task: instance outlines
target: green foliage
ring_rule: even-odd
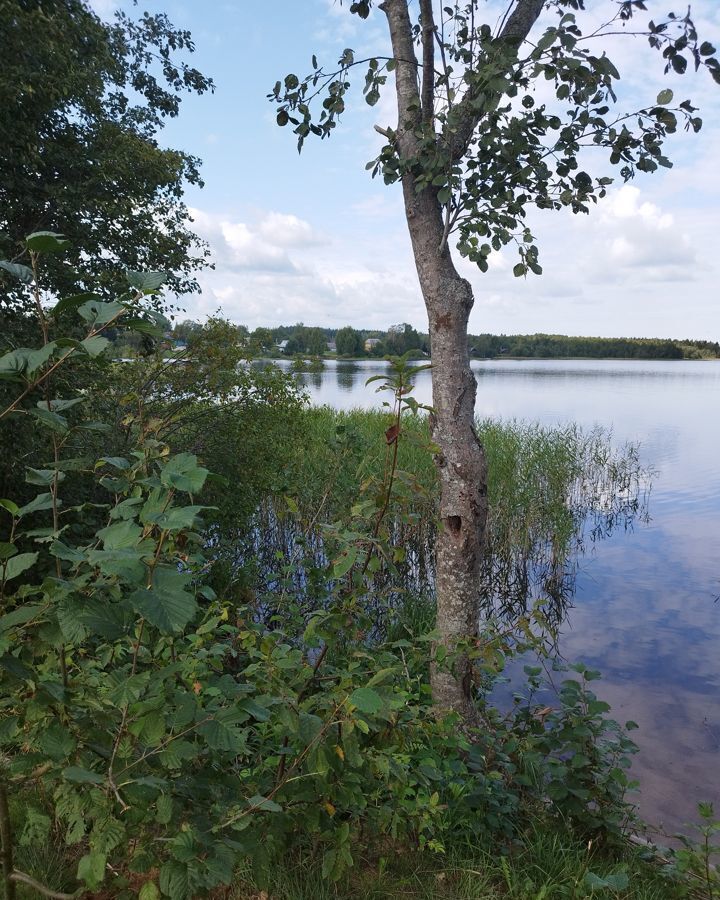
[[[543,4],[520,4],[497,29],[481,21],[481,4],[474,2],[444,6],[435,12],[434,4],[426,4],[417,16],[386,9],[395,47],[421,43],[424,69],[416,74],[423,91],[405,81],[398,129],[380,129],[388,142],[366,168],[390,185],[402,179],[413,184],[417,194],[425,192],[445,221],[441,250],[454,231],[459,252],[487,272],[489,254],[513,243],[520,259],[512,271],[519,277],[542,273],[537,245],[525,218],[530,207],[588,213],[591,204],[604,197],[612,177],[594,177],[581,167],[586,148],[603,149],[625,182],[637,174],[673,165],[664,154],[664,141],[681,125],[698,132],[703,124],[690,100],[675,101],[669,89],[640,109],[618,112],[616,90],[621,74],[603,49],[596,53],[597,43],[622,20],[624,33],[644,35],[665,61],[665,72],[685,73],[690,61],[720,84],[720,67],[713,44],[700,41],[689,10],[685,15],[671,14],[633,30],[631,21],[647,8],[630,0],[609,6],[606,24],[593,30],[591,45],[582,30],[583,5],[573,0],[548,5],[558,18],[530,42],[522,22],[534,23]],[[344,111],[352,71],[357,65],[366,68],[362,91],[369,106],[377,103],[391,71],[410,64],[409,59],[357,58],[351,48],[345,48],[334,68],[326,69],[313,57],[312,71],[301,77],[292,73],[276,83],[267,98],[276,108],[278,125],[293,124],[300,151],[308,136],[330,137]],[[368,18],[371,2],[351,3],[350,12]],[[536,90],[541,84],[550,88],[551,98],[539,105]]]
[[[355,356],[356,357],[364,354],[364,342],[360,333],[350,326],[345,326],[337,331],[335,338],[337,351],[339,355]]]
[[[314,609],[303,613],[284,583],[253,598],[237,598],[210,588],[214,530],[206,530],[208,468],[189,447],[239,410],[269,408],[280,420],[299,403],[296,390],[274,370],[245,370],[247,343],[234,327],[217,319],[192,337],[185,362],[150,359],[113,368],[105,394],[92,381],[78,398],[54,394],[58,369],[106,348],[87,346],[108,328],[137,322],[158,279],[152,274],[132,277],[136,293],[111,301],[59,302],[86,322],[84,339],[48,338],[47,313],[37,304],[42,346],[0,358],[0,368],[19,393],[0,417],[34,413],[51,435],[52,457],[27,471],[27,483],[39,492],[26,504],[0,500],[9,538],[0,545],[0,815],[7,855],[6,890],[29,877],[12,865],[33,858],[24,848],[65,845],[72,875],[44,867],[47,880],[115,896],[189,900],[231,883],[239,866],[267,885],[288,853],[310,854],[325,882],[340,884],[359,859],[358,844],[374,852],[395,843],[442,855],[463,841],[494,843],[517,835],[528,810],[577,822],[585,833],[616,834],[627,811],[621,773],[632,744],[602,715],[606,708],[582,683],[566,681],[551,715],[529,696],[510,717],[500,715],[490,697],[507,658],[544,645],[533,633],[544,617],[525,617],[510,629],[490,623],[478,642],[435,658],[451,670],[460,653],[475,659],[480,729],[460,729],[455,715],[439,715],[432,705],[426,669],[434,635],[402,627],[378,636],[371,615],[375,575],[382,568],[396,574],[403,548],[398,526],[418,521],[412,503],[426,491],[414,474],[400,467],[406,442],[428,451],[415,417],[423,408],[412,395],[412,379],[420,369],[401,357],[379,381],[389,398],[383,467],[367,472],[349,513],[321,526],[328,554],[303,545],[278,578],[290,584],[300,570],[314,580]],[[63,456],[75,433],[91,424],[101,446],[89,461]],[[107,431],[79,417],[83,399],[96,410],[117,408]],[[619,885],[620,872],[582,872],[590,892]],[[27,807],[19,822],[9,814],[8,798]],[[22,405],[38,388],[45,392],[39,407]],[[33,251],[34,283],[40,281],[40,251]],[[338,429],[334,444],[342,462],[345,435]],[[42,236],[37,243],[51,251],[61,242]],[[290,515],[301,513],[287,496]]]
[[[714,900],[720,896],[720,873],[717,867],[717,859],[720,852],[720,820],[716,817],[712,803],[702,803],[698,805],[699,821],[692,826],[693,835],[689,836],[685,834],[675,835],[683,846],[671,854],[673,870],[686,877],[689,875],[697,896],[701,897],[705,900]]]
[[[14,261],[3,266],[27,277],[25,235],[36,231],[31,250],[45,253],[56,248],[48,246],[48,229],[61,232],[71,240],[63,261],[46,260],[44,286],[65,295],[90,281],[102,291],[117,283],[124,269],[159,268],[171,270],[171,287],[180,294],[198,289],[192,271],[203,265],[207,250],[188,229],[189,214],[182,200],[184,183],[200,184],[199,161],[185,152],[159,147],[156,137],[164,118],[178,115],[183,92],[202,93],[213,88],[212,82],[183,59],[195,49],[189,32],[174,28],[164,14],[145,14],[136,20],[118,12],[113,23],[104,23],[84,0],[64,0],[48,9],[39,1],[1,0],[0,5],[0,130],[5,137],[0,148],[0,255]],[[23,295],[3,276],[4,302],[19,303]]]
[[[538,705],[532,702],[532,692],[541,688],[541,667],[527,667],[529,694],[515,696],[516,710],[512,737],[524,745],[521,757],[522,774],[519,779],[531,783],[539,777],[545,781],[544,787],[548,797],[560,814],[590,832],[599,831],[621,836],[632,819],[631,807],[623,801],[626,791],[638,787],[627,776],[631,755],[637,752],[637,747],[625,733],[638,725],[629,721],[624,728],[605,716],[611,708],[588,688],[588,683],[599,679],[600,673],[581,664],[568,667],[554,662],[553,671],[573,672],[581,677],[563,680],[557,693],[558,707],[547,706],[538,713]]]

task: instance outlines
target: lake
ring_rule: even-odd
[[[620,721],[635,720],[641,728],[631,734],[641,748],[631,771],[641,781],[640,812],[650,823],[672,833],[696,818],[696,803],[710,800],[720,810],[720,361],[490,360],[471,363],[478,381],[477,415],[533,421],[546,425],[575,422],[588,429],[597,424],[612,429],[615,443],[639,442],[642,463],[655,469],[649,509],[650,521],[596,543],[580,563],[574,600],[561,631],[560,650],[569,661],[580,660],[603,671],[597,692],[612,705],[612,715]],[[302,375],[314,403],[343,408],[379,406],[383,399],[365,379],[386,370],[382,361],[366,360],[355,362],[329,361],[323,373]],[[428,371],[419,374],[414,396],[421,402],[431,403],[431,377]]]

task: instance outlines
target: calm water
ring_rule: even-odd
[[[632,768],[641,783],[640,811],[649,821],[672,832],[694,818],[697,801],[712,800],[720,813],[720,380],[720,362],[568,361],[502,361],[474,361],[478,387],[477,411],[480,416],[536,421],[548,425],[571,422],[612,428],[615,442],[640,442],[642,462],[656,470],[650,506],[651,523],[601,541],[581,563],[574,603],[563,628],[561,649],[565,657],[599,667],[605,676],[598,690],[621,722],[633,718],[641,727],[633,736],[642,749]],[[342,408],[379,406],[383,399],[364,380],[385,370],[382,362],[364,361],[356,363],[330,362],[322,374],[302,376],[315,403]],[[419,374],[415,396],[420,401],[431,403],[430,372]]]

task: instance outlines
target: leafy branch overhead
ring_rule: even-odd
[[[514,274],[541,273],[536,243],[525,221],[528,207],[585,212],[606,193],[612,177],[596,177],[580,166],[584,149],[602,148],[624,181],[672,164],[664,152],[664,140],[681,126],[698,132],[703,124],[690,99],[677,100],[669,88],[638,109],[625,110],[618,101],[617,86],[622,74],[600,46],[608,35],[641,36],[661,55],[665,70],[683,74],[690,68],[703,69],[720,85],[720,66],[714,45],[699,38],[690,11],[640,25],[637,20],[647,6],[638,0],[608,3],[609,19],[598,29],[582,31],[583,0],[519,0],[497,28],[478,21],[483,7],[476,2],[443,6],[436,15],[432,1],[421,2],[418,20],[410,22],[407,4],[390,1],[378,7],[389,17],[395,16],[411,37],[402,55],[357,60],[352,50],[345,48],[334,69],[325,70],[313,55],[311,72],[302,77],[292,73],[276,83],[268,98],[276,105],[278,125],[292,125],[301,150],[307,136],[329,137],[344,111],[353,69],[365,69],[363,92],[368,105],[376,104],[389,74],[404,62],[411,73],[404,86],[398,122],[391,127],[375,127],[388,141],[366,168],[389,184],[411,175],[417,192],[429,190],[443,209],[444,223],[443,243],[454,233],[459,251],[486,272],[490,253],[514,241],[521,257]],[[530,35],[542,12],[558,17],[535,38]],[[371,14],[371,1],[351,3],[350,12],[366,20]]]
[[[190,231],[190,214],[183,201],[185,185],[202,185],[198,158],[157,140],[166,120],[178,116],[184,95],[212,92],[214,82],[189,63],[195,47],[189,32],[174,27],[166,15],[145,13],[134,18],[120,10],[106,23],[85,0],[68,0],[51,4],[5,0],[0,5],[0,97],[0,134],[0,256],[15,263],[27,264],[26,234],[47,230],[65,233],[72,243],[62,260],[48,259],[45,264],[45,285],[61,295],[91,287],[98,293],[111,293],[125,269],[167,268],[172,289],[181,295],[197,289],[195,271],[207,265],[208,248]],[[21,307],[24,294],[0,272],[0,306]]]

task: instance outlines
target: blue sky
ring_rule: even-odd
[[[201,319],[221,309],[228,318],[253,327],[301,321],[308,325],[384,328],[404,320],[423,330],[427,324],[407,238],[399,189],[372,180],[363,167],[381,145],[372,124],[394,125],[392,90],[371,110],[358,92],[331,140],[309,141],[299,157],[291,130],[278,128],[266,95],[276,80],[291,71],[306,74],[313,51],[321,62],[335,63],[344,46],[378,55],[387,52],[384,15],[376,9],[365,23],[334,0],[277,0],[273,3],[178,0],[132,4],[130,0],[93,0],[93,6],[106,18],[115,9],[165,11],[176,26],[190,29],[198,46],[192,63],[216,80],[216,94],[185,99],[179,120],[169,122],[160,141],[201,157],[205,188],[186,193],[198,233],[211,243],[216,269],[201,276],[202,295],[184,300],[188,316]],[[704,72],[679,78],[663,76],[661,58],[648,50],[644,39],[621,38],[606,48],[623,75],[623,104],[650,104],[664,86],[696,101],[705,124],[699,135],[676,134],[667,147],[676,167],[658,175],[637,177],[628,187],[618,183],[591,216],[537,212],[530,221],[539,238],[544,276],[514,279],[512,250],[497,255],[485,276],[462,261],[460,271],[474,283],[476,301],[470,322],[470,332],[532,333],[536,331],[608,336],[664,336],[720,339],[720,90]],[[716,0],[694,0],[693,9],[702,37],[720,47],[720,3]],[[669,0],[649,0],[648,8],[660,18],[673,5]],[[493,25],[502,2],[487,0],[487,21]],[[590,0],[591,17],[608,9],[611,0]]]

